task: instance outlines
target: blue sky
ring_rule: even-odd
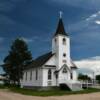
[[[100,44],[99,46],[100,40],[100,1],[98,0],[0,0],[0,60],[1,64],[3,60],[6,55],[7,55],[10,48],[9,48],[13,40],[17,38],[18,37],[23,37],[26,42],[28,43],[29,47],[29,48],[32,52],[33,58],[35,58],[40,55],[51,50],[51,40],[54,33],[56,29],[59,17],[59,11],[63,11],[63,21],[65,26],[66,32],[68,32],[71,38],[71,55],[73,59],[74,60],[78,60],[95,56],[100,56]]]

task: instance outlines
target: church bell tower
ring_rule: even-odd
[[[60,11],[60,15],[58,25],[55,33],[52,40],[52,53],[56,54],[55,55],[56,61],[55,61],[57,68],[57,70],[61,70],[60,69],[65,63],[69,68],[70,66],[70,39],[68,33],[66,33],[62,19],[62,14]]]

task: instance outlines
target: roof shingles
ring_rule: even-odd
[[[35,68],[40,67],[46,63],[54,54],[51,53],[53,52],[50,52],[45,54],[41,56],[40,56],[33,61],[32,62],[30,65],[28,65],[26,69]]]

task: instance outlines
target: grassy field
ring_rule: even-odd
[[[8,88],[6,86],[2,85],[0,85],[0,89],[3,89]]]
[[[100,89],[91,88],[80,91],[76,91],[74,92],[72,91],[62,90],[58,88],[53,88],[50,90],[38,90],[34,89],[36,90],[26,89],[22,89],[18,87],[12,86],[0,86],[0,89],[7,89],[13,92],[22,94],[26,95],[37,96],[59,96],[66,95],[79,94],[85,94],[89,93],[100,92]]]

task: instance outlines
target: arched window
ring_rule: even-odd
[[[67,39],[63,38],[63,44],[66,45],[66,40]]]
[[[38,80],[38,69],[36,69],[36,80]]]
[[[55,37],[55,42],[56,44],[57,40]]]
[[[63,73],[67,73],[67,70],[65,66],[63,69]]]
[[[73,79],[73,73],[71,71],[70,76],[70,78]]]
[[[52,73],[50,68],[48,71],[48,80],[51,80],[52,78]]]
[[[27,71],[26,73],[25,79],[27,82]]]
[[[32,80],[32,71],[30,71],[30,80]]]

